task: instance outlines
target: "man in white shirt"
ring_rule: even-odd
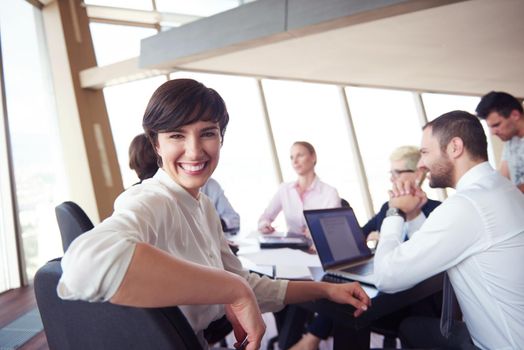
[[[404,346],[415,347],[454,346],[460,348],[477,347],[483,349],[518,349],[524,344],[524,286],[524,197],[513,184],[490,166],[488,162],[486,137],[479,120],[474,116],[464,111],[454,111],[443,115],[424,126],[419,168],[429,171],[430,186],[440,188],[453,187],[457,192],[436,208],[410,240],[405,242],[401,239],[404,214],[425,203],[427,199],[424,193],[411,182],[398,182],[393,185],[388,213],[382,225],[381,240],[375,255],[375,271],[378,289],[387,292],[395,292],[407,289],[428,278],[443,271],[447,272],[456,294],[467,330],[459,334],[460,324],[452,330],[452,334],[448,339],[439,335],[439,321],[416,324],[425,324],[424,333],[414,334],[423,344],[403,343]]]

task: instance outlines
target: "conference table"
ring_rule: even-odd
[[[302,325],[308,312],[315,312],[332,319],[334,324],[333,335],[334,339],[333,350],[362,349],[369,349],[370,341],[371,323],[378,319],[419,301],[442,290],[443,274],[439,274],[424,281],[405,291],[390,294],[377,291],[373,286],[363,285],[366,291],[372,298],[372,306],[358,318],[353,317],[354,306],[339,304],[325,299],[288,306],[288,308],[284,322],[279,332],[279,347],[284,350],[301,338]],[[311,279],[319,281],[323,279],[324,273],[320,266],[313,264],[317,266],[309,266]],[[259,257],[257,264],[275,264],[274,260],[263,261],[270,255],[271,250],[267,250],[268,255]],[[248,257],[256,255],[258,250],[251,247],[247,254],[242,254],[242,248],[240,256]],[[341,283],[348,280],[334,279],[328,282]],[[296,261],[295,257],[291,260]]]

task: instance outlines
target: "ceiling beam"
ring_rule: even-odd
[[[79,73],[80,79],[80,84],[82,88],[96,89],[101,89],[108,86],[120,84],[166,74],[174,70],[150,69],[139,68],[138,63],[138,56],[127,60],[104,66],[98,67],[94,67],[83,70]]]
[[[152,26],[161,25],[175,27],[194,21],[201,18],[198,16],[174,13],[168,13],[164,12],[122,8],[90,5],[86,5],[87,14],[91,21],[96,22],[129,25],[138,25],[151,27]]]

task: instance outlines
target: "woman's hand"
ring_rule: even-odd
[[[237,302],[225,306],[226,315],[233,327],[235,338],[237,342],[233,345],[238,349],[246,338],[247,340],[246,350],[256,350],[260,348],[262,338],[265,332],[266,327],[254,295],[251,290],[250,295],[237,301]]]
[[[356,308],[354,315],[356,317],[360,316],[371,305],[371,301],[369,297],[358,282],[346,283],[340,284],[323,282],[301,281],[289,281],[284,300],[284,304],[295,304],[324,298],[340,304],[350,304]]]
[[[350,304],[356,308],[356,309],[353,315],[357,317],[364,313],[371,305],[371,300],[358,282],[353,282],[349,283],[344,283],[340,284],[328,283],[328,299],[334,302],[342,304]]]
[[[264,225],[259,227],[259,231],[265,234],[269,234],[275,232],[275,228],[270,224],[266,224]]]

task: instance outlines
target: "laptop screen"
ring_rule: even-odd
[[[366,244],[364,235],[351,208],[335,208],[331,209],[304,210],[304,215],[317,250],[322,266],[326,269],[330,267],[359,261],[367,259],[371,257],[372,253]]]

